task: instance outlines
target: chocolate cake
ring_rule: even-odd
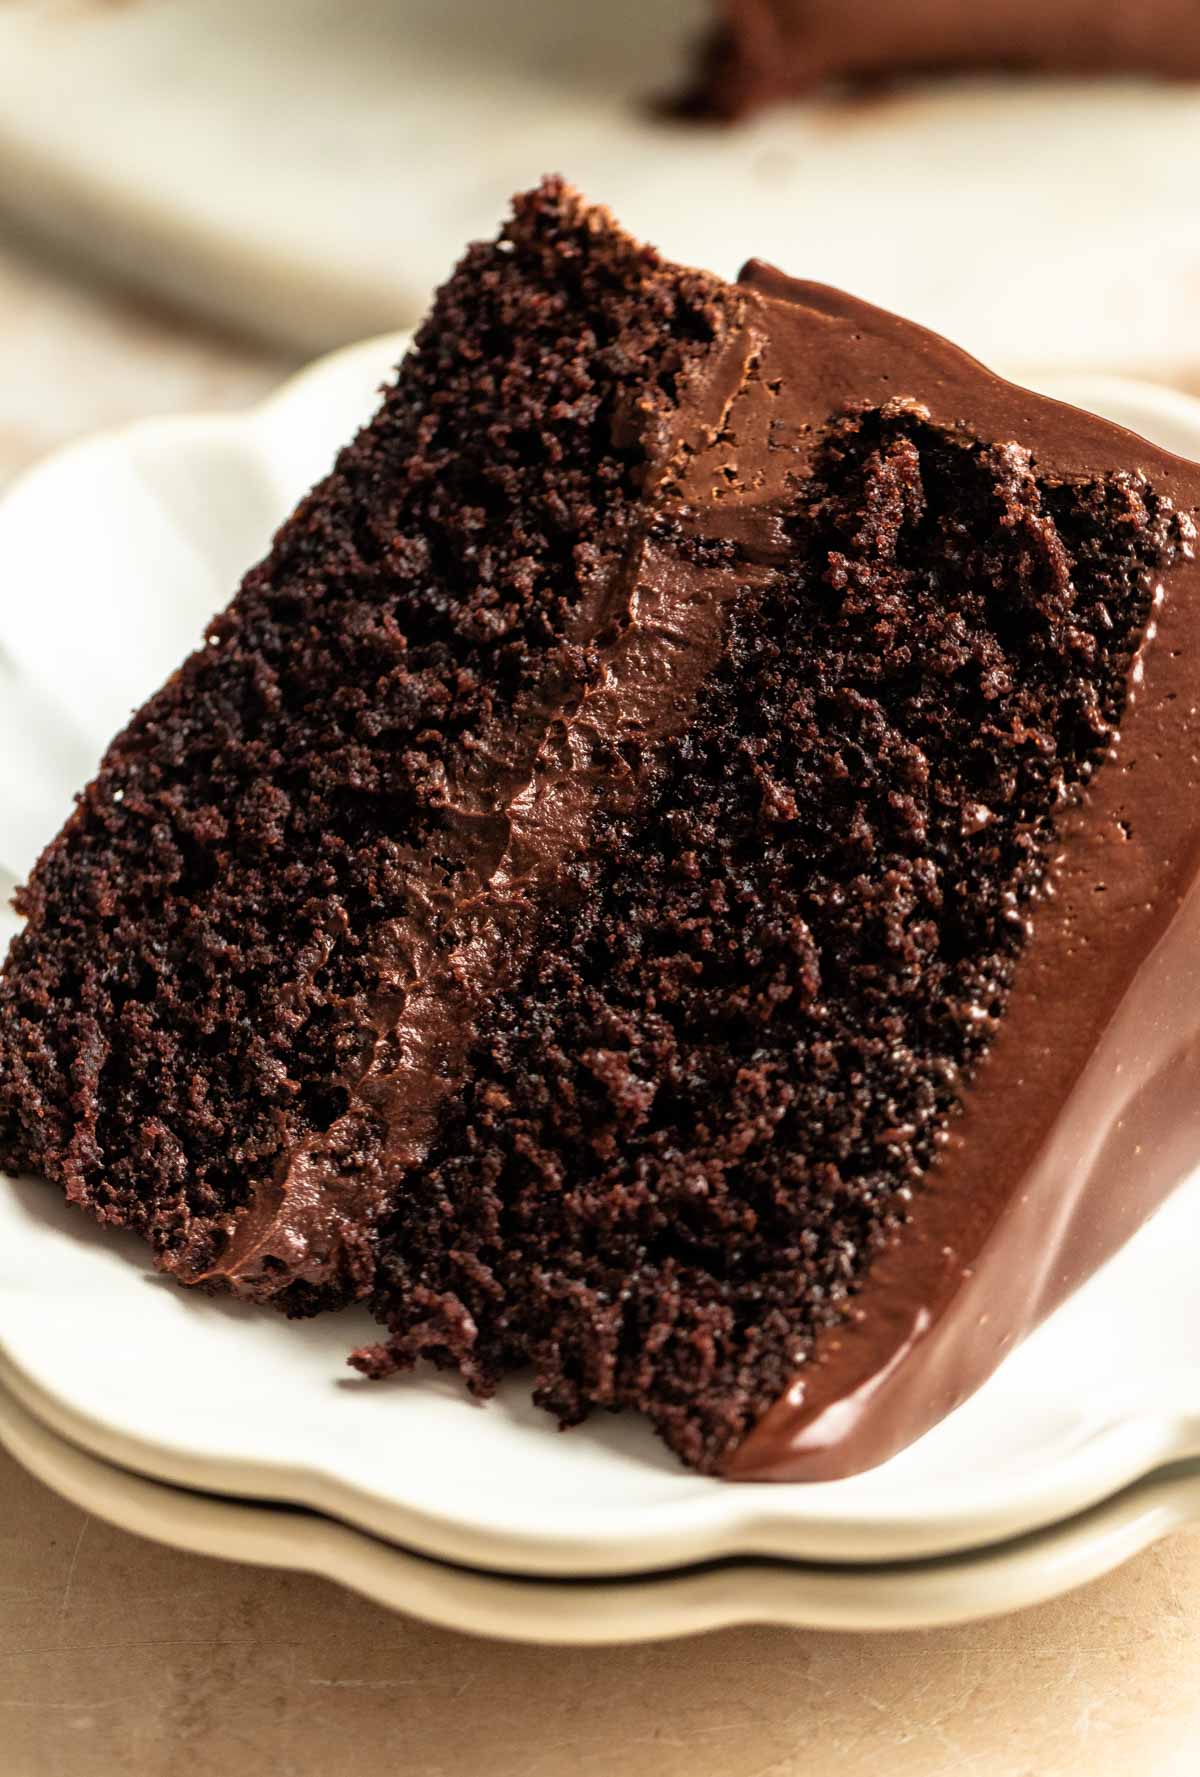
[[[828,1478],[881,1461],[975,1388],[1011,1343],[1117,1246],[1200,1155],[1200,1057],[1177,961],[1198,938],[1200,578],[1192,555],[1200,470],[1104,422],[1007,385],[932,333],[754,262],[735,284],[666,263],[553,179],[523,198],[497,241],[472,247],[445,287],[372,420],[293,515],[198,649],[118,737],[19,897],[25,920],[0,979],[0,1159],[51,1180],[102,1221],[139,1230],[174,1277],[302,1313],[366,1299],[384,1335],[352,1361],[376,1377],[430,1360],[487,1395],[508,1372],[531,1368],[536,1400],[569,1425],[601,1407],[640,1410],[687,1463],[730,1477]]]
[[[1137,73],[1176,78],[1200,79],[1200,11],[1192,0],[929,0],[731,0],[718,0],[716,21],[702,48],[694,84],[681,103],[685,112],[729,119],[834,82],[875,82],[905,75],[988,69],[1033,70],[1071,74]]]

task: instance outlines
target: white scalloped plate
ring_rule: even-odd
[[[748,1623],[858,1631],[927,1628],[998,1615],[1045,1601],[1101,1576],[1177,1529],[1200,1521],[1200,1464],[1180,1464],[1049,1530],[956,1557],[884,1566],[824,1566],[776,1561],[726,1562],[659,1576],[577,1581],[519,1578],[443,1563],[378,1540],[308,1510],[245,1503],[171,1487],[106,1463],[53,1434],[0,1388],[0,1443],[42,1481],[81,1507],[124,1529],[196,1553],[322,1575],[389,1607],[446,1627],[511,1641],[599,1645],[656,1640]]]
[[[1083,1511],[1165,1462],[1200,1454],[1200,1309],[1193,1258],[1200,1241],[1200,1181],[1193,1181],[960,1411],[883,1468],[844,1482],[814,1486],[729,1486],[682,1471],[635,1417],[603,1418],[564,1436],[528,1404],[518,1380],[483,1409],[443,1377],[370,1385],[344,1369],[344,1354],[369,1333],[365,1317],[351,1313],[302,1324],[185,1293],[154,1274],[135,1240],[105,1234],[43,1186],[27,1182],[0,1189],[0,1381],[48,1426],[109,1461],[185,1487],[299,1503],[425,1553],[499,1571],[610,1576],[744,1554],[858,1562],[920,1558],[995,1542]],[[112,731],[180,659],[300,492],[326,468],[404,344],[396,337],[367,343],[316,366],[251,416],[149,423],[67,450],[24,479],[0,508],[0,862],[20,874],[55,829]],[[1129,382],[1069,379],[1057,390],[1200,456],[1200,402]]]

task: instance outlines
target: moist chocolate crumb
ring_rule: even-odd
[[[392,1338],[355,1359],[371,1375],[424,1358],[461,1370],[482,1394],[515,1366],[533,1365],[537,1401],[569,1425],[598,1407],[639,1409],[687,1463],[713,1470],[804,1365],[817,1334],[845,1316],[875,1253],[907,1215],[1004,1006],[1061,810],[1080,795],[1120,721],[1130,660],[1149,615],[1152,582],[1176,551],[1175,517],[1135,475],[1077,486],[1040,478],[1019,446],[987,446],[935,428],[899,405],[849,414],[832,425],[803,498],[786,518],[792,557],[767,590],[747,592],[732,609],[726,651],[685,734],[666,747],[652,790],[634,818],[599,832],[519,982],[497,1001],[438,1145],[385,1226],[375,1304]]]

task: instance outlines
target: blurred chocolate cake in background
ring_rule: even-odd
[[[978,70],[1033,70],[1071,74],[1142,73],[1177,78],[1200,78],[1200,7],[1191,0],[717,0],[718,18],[702,49],[694,85],[679,104],[684,113],[731,119],[833,82],[872,83],[907,75]]]

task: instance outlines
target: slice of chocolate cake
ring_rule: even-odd
[[[717,0],[717,20],[703,46],[693,88],[681,103],[685,112],[730,119],[833,82],[860,84],[910,75],[993,69],[1074,74],[1139,73],[1175,78],[1200,79],[1200,9],[1190,0],[930,0],[733,0]]]
[[[1200,921],[1200,717],[1195,699],[1200,583],[1192,549],[1200,470],[1108,424],[1009,386],[932,334],[835,293],[752,264],[736,285],[666,264],[555,181],[522,199],[498,242],[473,248],[445,287],[375,418],[298,510],[198,651],[120,735],[20,898],[27,920],[0,979],[0,1158],[53,1179],[101,1219],[138,1228],[178,1279],[307,1311],[369,1296],[387,1336],[354,1361],[372,1375],[433,1361],[486,1395],[507,1372],[532,1366],[536,1399],[568,1424],[599,1407],[640,1409],[687,1462],[720,1475],[828,1478],[880,1461],[976,1387],[1013,1341],[1119,1244],[1200,1155],[1200,1056],[1174,968]]]

